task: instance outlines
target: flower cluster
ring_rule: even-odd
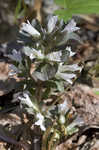
[[[38,126],[40,126],[41,130],[44,131],[45,131],[48,125],[47,124],[46,119],[48,119],[51,125],[54,121],[56,127],[57,125],[58,127],[58,122],[60,125],[64,125],[65,129],[68,133],[74,128],[77,126],[79,126],[83,124],[84,123],[82,119],[79,117],[78,117],[71,123],[67,122],[68,119],[69,121],[69,116],[67,119],[66,116],[70,113],[68,105],[66,100],[64,100],[64,102],[60,104],[54,105],[46,109],[42,109],[40,105],[39,107],[35,101],[32,101],[32,95],[30,99],[29,93],[25,91],[22,96],[17,97],[21,100],[21,103],[27,105],[28,109],[27,110],[29,113],[34,115],[35,117],[35,122],[34,124]],[[41,106],[44,107],[44,104]],[[53,115],[54,113],[54,117]],[[54,119],[55,117],[55,121]]]
[[[73,79],[76,78],[76,72],[81,72],[82,68],[76,64],[69,64],[69,58],[76,54],[72,51],[70,46],[66,46],[67,41],[70,39],[80,40],[80,39],[75,32],[75,31],[79,30],[74,20],[72,20],[67,24],[64,23],[63,20],[59,21],[57,16],[48,16],[46,23],[43,28],[37,20],[34,20],[30,23],[28,20],[27,23],[22,23],[19,34],[18,41],[19,42],[23,44],[21,51],[17,51],[14,49],[11,54],[7,55],[13,61],[13,65],[10,65],[10,69],[11,71],[9,75],[13,76],[11,75],[17,74],[25,80],[23,83],[25,84],[24,88],[25,92],[23,92],[23,96],[19,97],[20,100],[22,104],[25,104],[27,111],[35,116],[35,125],[40,126],[41,130],[45,131],[47,127],[46,119],[50,120],[51,125],[54,121],[55,123],[54,119],[55,117],[57,123],[55,124],[66,124],[66,113],[68,112],[68,108],[65,100],[63,104],[53,105],[55,106],[50,106],[50,108],[44,108],[46,104],[43,101],[43,99],[48,99],[52,95],[58,92],[58,91],[63,92],[64,88],[67,84],[67,83],[71,84],[73,83]],[[32,69],[31,66],[35,66]],[[55,114],[53,118],[53,113]]]
[[[13,62],[13,64],[9,66],[10,70],[9,76],[12,76],[16,74],[22,79],[23,87],[22,91],[22,95],[18,97],[18,98],[28,113],[34,116],[34,125],[39,126],[42,131],[46,131],[45,132],[46,143],[48,138],[50,144],[62,138],[67,135],[70,135],[79,130],[75,127],[83,123],[80,118],[75,119],[74,117],[70,118],[70,110],[65,99],[63,103],[59,103],[51,105],[47,105],[47,100],[52,98],[53,96],[57,98],[57,92],[63,92],[68,84],[72,84],[74,79],[76,78],[76,74],[82,71],[82,67],[77,64],[69,64],[70,57],[74,56],[76,52],[72,52],[71,47],[66,45],[68,40],[73,39],[80,41],[79,36],[73,32],[79,30],[74,20],[72,20],[67,24],[64,23],[63,20],[59,21],[57,16],[48,16],[47,21],[46,19],[46,24],[42,26],[37,20],[34,20],[30,23],[28,20],[27,23],[22,23],[19,34],[18,42],[22,43],[23,47],[22,47],[21,51],[17,51],[14,49],[8,56]],[[45,148],[48,149],[50,148]]]
[[[74,33],[72,32],[79,30],[78,26],[77,28],[76,25],[76,24],[74,20],[71,20],[66,26],[65,24],[62,20],[60,21],[59,21],[57,16],[50,16],[47,18],[47,22],[44,28],[41,26],[37,20],[33,20],[31,24],[30,23],[28,20],[27,23],[22,23],[22,25],[20,31],[20,35],[18,41],[19,42],[24,44],[24,46],[22,50],[22,53],[29,57],[30,61],[34,63],[35,65],[35,71],[33,71],[32,75],[33,79],[38,80],[44,81],[51,80],[54,78],[55,81],[69,82],[71,85],[72,83],[72,79],[73,79],[77,76],[72,72],[76,71],[80,72],[82,70],[81,69],[77,64],[73,65],[67,65],[68,63],[69,57],[72,57],[76,53],[71,51],[71,47],[61,45],[65,45],[68,40],[71,39],[80,40],[80,38]],[[16,52],[16,50],[13,50],[12,55],[9,55],[8,57],[15,61],[19,62],[20,64],[22,61],[22,57],[20,53],[21,52]]]

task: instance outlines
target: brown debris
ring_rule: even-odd
[[[95,95],[93,91],[93,89],[92,89],[86,85],[80,84],[76,85],[69,91],[71,92],[66,92],[66,95],[64,96],[67,100],[70,105],[75,107],[75,108],[77,112],[84,120],[86,124],[99,124],[99,96]]]
[[[8,67],[8,63],[2,62],[0,62],[0,80],[4,80],[3,81],[8,79],[9,68]]]

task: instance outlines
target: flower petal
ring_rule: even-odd
[[[15,48],[12,52],[12,54],[7,55],[7,57],[15,61],[20,62],[22,61],[22,57],[20,51],[16,51]]]
[[[46,129],[44,125],[44,117],[41,113],[37,113],[36,118],[39,120],[35,122],[35,125],[40,126],[41,130],[43,131],[47,130]]]
[[[11,64],[10,63],[9,68],[10,69],[9,76],[17,75],[15,74],[20,73],[20,71],[15,65]]]
[[[76,31],[80,29],[79,27],[76,27],[76,22],[72,19],[67,25],[62,32],[67,31],[69,33]]]
[[[34,108],[34,106],[28,94],[29,93],[24,92],[23,95],[23,97],[19,97],[21,96],[17,97],[21,100],[22,103],[28,105],[26,106]]]
[[[61,113],[65,114],[68,110],[69,110],[68,105],[66,100],[63,100],[65,101],[61,104],[58,104],[58,112]]]
[[[74,56],[75,54],[76,53],[71,51],[71,47],[66,47],[66,50],[70,52],[70,57]]]
[[[62,73],[58,72],[57,74],[56,72],[56,78],[60,78],[70,83],[71,85],[72,83],[72,79],[76,77],[76,75],[72,73],[71,74],[69,73]]]
[[[32,36],[35,37],[39,37],[40,35],[40,33],[31,25],[29,21],[26,22],[28,23],[22,23],[21,31],[24,31],[28,33]]]
[[[60,69],[60,72],[71,71],[72,72],[77,71],[81,72],[82,68],[83,67],[78,66],[78,64],[73,64],[71,65],[61,65],[59,69]]]
[[[47,27],[48,27],[48,33],[51,33],[55,27],[57,22],[58,18],[57,16],[50,16],[49,19]]]
[[[30,59],[36,59],[34,58],[43,59],[44,57],[44,56],[41,52],[41,50],[37,50],[33,48],[27,47],[29,46],[24,46],[23,51],[25,54],[26,55],[30,57]]]

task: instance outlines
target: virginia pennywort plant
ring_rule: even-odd
[[[19,99],[22,105],[24,106],[28,113],[32,114],[34,117],[34,125],[38,126],[43,132],[44,130],[44,135],[42,144],[43,150],[48,149],[53,149],[55,145],[53,144],[55,143],[65,136],[70,135],[78,130],[77,129],[76,126],[81,124],[83,122],[75,120],[77,122],[70,125],[71,119],[74,123],[74,117],[70,119],[69,115],[71,112],[68,107],[66,100],[64,102],[51,105],[47,105],[47,99],[52,99],[53,95],[55,98],[59,92],[62,93],[68,85],[73,83],[73,81],[76,77],[76,73],[81,72],[82,68],[76,64],[69,64],[69,58],[76,54],[72,51],[70,46],[66,46],[68,40],[73,39],[81,41],[80,40],[79,36],[73,32],[79,30],[74,20],[72,20],[67,24],[64,23],[63,20],[59,21],[57,16],[49,16],[46,21],[46,24],[42,26],[37,20],[34,20],[30,23],[28,20],[27,23],[22,23],[19,34],[18,41],[23,44],[23,48],[19,51],[13,50],[11,54],[7,56],[13,60],[13,65],[10,65],[10,76],[17,74],[22,79],[23,85],[23,96],[19,96]],[[48,143],[48,138],[51,143],[45,146],[43,142]]]

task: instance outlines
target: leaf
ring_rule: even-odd
[[[45,91],[42,96],[44,98],[42,99],[47,99],[50,94],[51,90],[50,85]]]
[[[62,81],[60,83],[59,81],[55,81],[56,85],[57,85],[57,89],[61,92],[64,92],[64,85]]]
[[[97,95],[99,95],[99,91],[97,91],[93,92]]]
[[[20,0],[18,0],[18,1],[15,11],[15,20],[17,20],[19,13],[21,9],[21,5],[22,1]]]
[[[66,8],[67,7],[66,0],[54,0],[56,4],[62,7]]]
[[[19,32],[19,34],[17,42],[20,43],[27,45],[32,45],[30,44],[34,41],[32,41],[32,37],[30,36],[25,32]]]
[[[46,81],[54,77],[57,71],[57,65],[53,65],[47,64],[41,68],[41,72],[35,71],[33,72],[32,76],[36,79],[38,79],[42,81]]]
[[[26,55],[30,57],[32,53],[33,50],[31,50],[33,49],[27,46],[24,46],[22,50],[24,53]]]
[[[67,134],[70,135],[71,135],[79,131],[79,129],[75,127],[72,128],[68,130],[67,129]]]
[[[99,0],[87,0],[87,3],[86,0],[61,0],[61,3],[60,1],[59,3],[60,0],[55,0],[56,4],[60,4],[59,5],[64,7],[64,9],[58,10],[54,13],[57,15],[59,15],[59,17],[64,19],[65,21],[72,17],[73,15],[84,14],[99,14]]]

